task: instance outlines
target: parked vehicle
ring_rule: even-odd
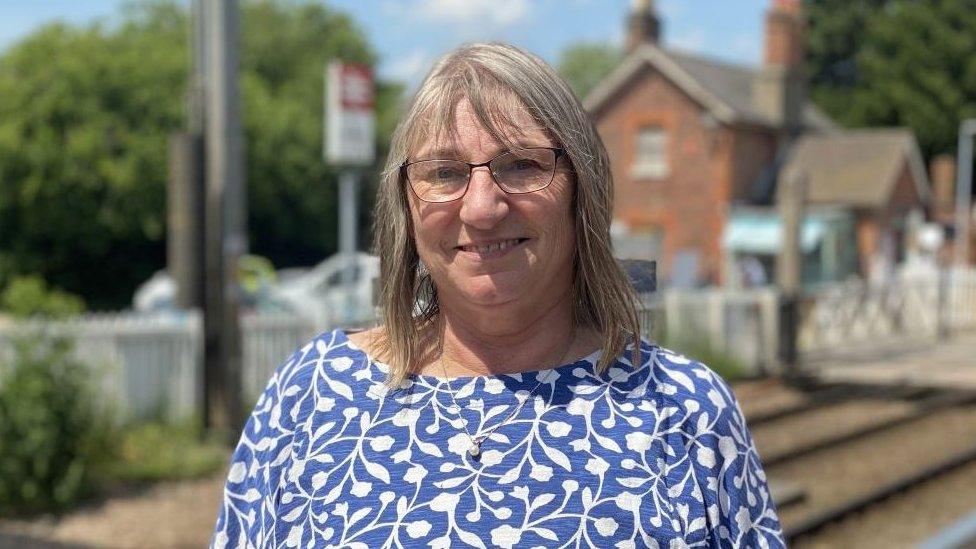
[[[271,300],[310,320],[318,327],[349,326],[361,324],[375,318],[375,288],[379,274],[379,258],[362,252],[347,255],[335,254],[312,268],[302,272],[293,270],[282,274],[278,282],[270,287],[269,296]]]

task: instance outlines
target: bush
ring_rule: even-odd
[[[0,363],[0,514],[23,514],[64,509],[92,491],[94,472],[107,456],[109,429],[99,412],[87,383],[88,372],[86,366],[70,358],[71,344],[64,340],[14,341],[14,361],[7,364]]]
[[[44,280],[37,276],[14,277],[0,295],[0,309],[4,310],[16,317],[24,318],[34,316],[61,317],[79,314],[85,310],[85,302],[79,297],[56,288],[49,288]]]
[[[98,495],[106,490],[136,483],[195,478],[214,472],[225,466],[228,458],[227,448],[218,442],[204,441],[198,420],[177,424],[147,423],[119,426],[111,420],[111,407],[96,399],[87,380],[91,378],[92,368],[71,358],[72,344],[64,339],[25,338],[14,342],[14,357],[11,363],[0,362],[0,516],[64,511],[87,497]]]
[[[196,478],[218,470],[226,465],[228,454],[226,447],[220,443],[202,441],[202,432],[198,422],[186,422],[181,424],[144,423],[125,428],[120,435],[115,458],[108,473],[116,480],[137,482]]]

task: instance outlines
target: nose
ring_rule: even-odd
[[[463,223],[482,230],[491,230],[509,213],[509,205],[506,193],[497,186],[487,166],[472,168],[471,177],[467,191],[463,197],[460,213],[460,218]]]

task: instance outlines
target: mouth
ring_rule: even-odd
[[[528,238],[513,238],[511,239],[501,240],[493,242],[478,244],[460,245],[455,247],[455,250],[478,256],[485,259],[499,257],[506,254],[513,249],[529,240]]]

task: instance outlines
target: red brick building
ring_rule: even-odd
[[[903,230],[905,216],[928,200],[928,182],[913,136],[907,130],[846,132],[807,101],[803,70],[803,21],[799,0],[774,0],[766,15],[763,67],[751,69],[662,48],[658,41],[661,24],[650,0],[635,1],[627,20],[627,54],[622,63],[584,100],[610,153],[616,188],[614,235],[619,256],[658,260],[662,281],[682,285],[720,283],[729,276],[735,244],[724,237],[740,209],[749,213],[774,204],[777,179],[787,166],[804,173],[810,185],[808,202],[816,213],[842,209],[857,237],[835,234],[837,242],[858,242],[856,271],[866,275],[881,253],[895,262],[898,250],[882,250],[883,242],[901,236],[891,231]],[[810,254],[826,254],[823,240],[830,231],[823,229],[821,237],[812,239]],[[856,155],[840,154],[852,142],[858,146]],[[846,274],[841,269],[824,274],[829,278]],[[831,213],[822,223],[830,225],[836,217]]]

